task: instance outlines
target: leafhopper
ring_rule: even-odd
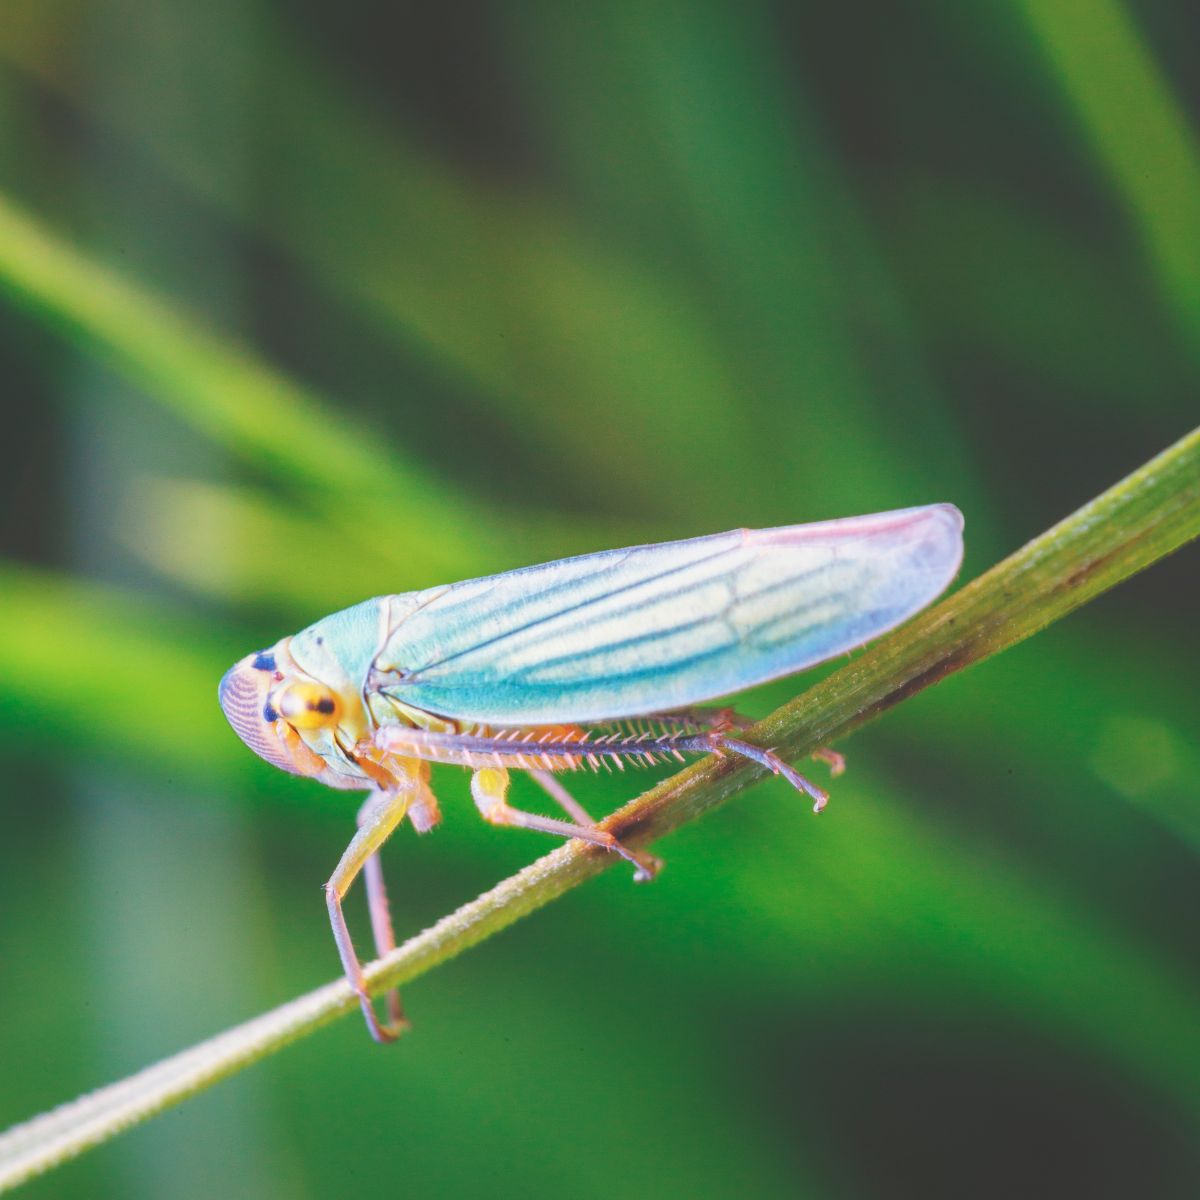
[[[687,540],[605,551],[420,591],[373,598],[320,620],[235,664],[222,679],[218,695],[226,717],[245,745],[273,765],[341,789],[370,793],[358,811],[358,829],[325,887],[330,923],[346,977],[359,996],[369,1031],[379,1041],[391,1041],[407,1026],[396,990],[386,996],[387,1020],[381,1020],[369,998],[341,905],[356,876],[364,872],[376,949],[382,955],[395,946],[379,855],[382,844],[405,817],[419,833],[438,824],[441,812],[430,786],[431,763],[469,768],[471,793],[485,820],[582,840],[629,860],[639,881],[652,878],[659,862],[601,830],[557,778],[571,771],[642,765],[710,753],[748,757],[786,779],[821,811],[827,795],[773,752],[739,736],[751,723],[730,709],[701,708],[706,702],[797,672],[861,646],[927,606],[955,576],[962,556],[962,516],[954,506],[941,504],[824,522],[759,530],[742,529]],[[509,770],[525,770],[562,809],[566,820],[524,812],[507,803]],[[818,755],[840,770],[840,756],[824,750]]]

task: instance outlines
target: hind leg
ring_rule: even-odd
[[[655,719],[666,721],[677,721],[708,733],[723,734],[746,731],[756,723],[755,719],[740,714],[733,707],[711,708],[693,706],[687,708],[672,710],[656,715]],[[839,776],[845,771],[846,762],[842,754],[829,748],[819,747],[811,752],[810,757],[827,765],[833,778]]]

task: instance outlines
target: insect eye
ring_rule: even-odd
[[[315,729],[336,723],[341,714],[341,705],[336,693],[321,684],[311,683],[293,683],[271,698],[272,705],[281,717],[296,729]]]

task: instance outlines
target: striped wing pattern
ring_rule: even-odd
[[[456,718],[499,725],[529,725],[616,719],[696,704],[790,674],[860,646],[921,610],[951,582],[962,558],[962,517],[952,505],[936,505],[821,523],[725,533],[688,540],[596,553],[430,590],[396,607],[400,615],[375,663],[372,685],[408,705]]]

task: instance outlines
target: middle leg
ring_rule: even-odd
[[[552,773],[542,770],[532,770],[527,773],[559,804],[578,825],[595,828],[596,822]],[[613,848],[635,866],[635,879],[642,881],[653,878],[662,867],[663,863],[658,857],[644,852],[635,852],[617,843]]]
[[[588,842],[618,854],[634,866],[636,883],[651,880],[661,863],[652,856],[640,854],[626,847],[610,832],[596,828],[590,821],[586,824],[557,820],[513,808],[506,802],[510,775],[504,767],[485,767],[474,771],[471,782],[472,795],[481,814],[488,823],[500,826],[515,826]],[[579,807],[578,812],[587,817],[586,812]],[[577,803],[570,799],[570,804],[578,808]]]

